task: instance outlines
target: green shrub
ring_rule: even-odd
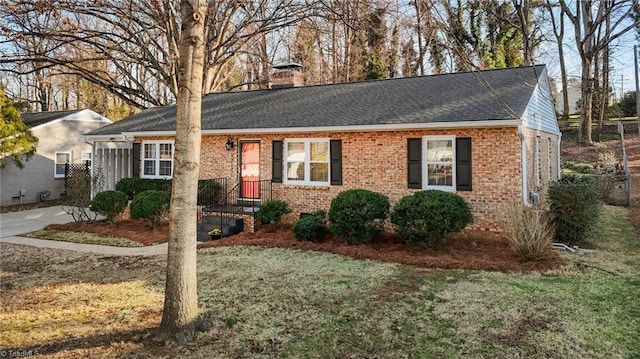
[[[445,242],[450,234],[459,232],[468,224],[472,222],[472,215],[468,205],[463,198],[453,193],[436,190],[419,191],[404,197],[394,206],[390,221],[397,226],[397,233],[407,241],[422,243],[432,247],[436,247]]]
[[[291,210],[285,202],[280,200],[272,200],[263,202],[259,207],[259,209],[256,213],[256,216],[264,223],[270,223],[279,224],[282,217],[287,214],[291,213]]]
[[[593,185],[592,177],[588,176],[578,175],[573,174],[569,174],[567,175],[563,175],[557,182],[557,184],[572,184],[589,185]]]
[[[127,206],[128,202],[128,198],[126,194],[120,191],[109,190],[107,191],[97,193],[91,203],[90,207],[91,211],[98,213],[106,217],[106,220],[113,223],[118,216],[122,213]]]
[[[554,232],[549,222],[547,213],[542,210],[525,208],[521,205],[512,207],[507,216],[508,225],[506,235],[512,250],[517,254],[519,258],[526,260],[542,260],[548,258],[552,250]]]
[[[294,235],[297,240],[304,240],[318,242],[322,240],[326,232],[326,212],[321,210],[314,212],[310,215],[300,219],[293,226]]]
[[[581,243],[594,227],[600,214],[600,209],[599,194],[590,181],[567,182],[565,179],[565,182],[559,182],[550,187],[549,192],[550,210],[549,214],[551,221],[555,228],[556,239],[561,242],[572,245]]]
[[[128,196],[129,199],[133,199],[136,195],[145,191],[153,190],[164,191],[170,194],[172,181],[170,180],[157,179],[135,178],[123,178],[116,184],[115,189],[124,193]]]
[[[576,173],[584,174],[588,174],[593,173],[593,166],[589,164],[581,163],[577,163],[569,161],[565,161],[564,163],[563,161],[561,166],[563,169],[567,169],[572,171]]]
[[[158,226],[163,215],[169,208],[170,200],[170,196],[166,191],[151,190],[140,193],[136,195],[131,203],[131,218],[144,219],[149,221],[154,228]]]
[[[342,192],[332,200],[329,211],[330,228],[332,232],[349,243],[364,242],[369,242],[383,230],[384,222],[388,215],[390,206],[388,197],[378,193],[362,189],[354,189]]]

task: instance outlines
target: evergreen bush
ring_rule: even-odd
[[[153,190],[164,191],[170,194],[171,190],[172,181],[170,180],[159,179],[137,178],[124,178],[119,180],[115,187],[115,189],[124,193],[128,196],[129,199],[133,199],[136,195],[145,191]]]
[[[332,200],[329,211],[330,228],[332,232],[349,243],[365,242],[369,242],[383,230],[384,226],[384,222],[388,215],[390,206],[388,197],[379,193],[363,189],[353,189],[342,192]]]
[[[566,179],[555,184],[549,188],[549,197],[550,205],[549,214],[551,221],[555,228],[555,236],[558,241],[571,245],[580,244],[590,233],[596,224],[600,214],[601,204],[599,200],[599,193],[589,180],[570,181]]]
[[[281,200],[271,200],[263,202],[259,207],[259,209],[256,213],[256,216],[265,224],[270,223],[279,224],[281,220],[282,216],[291,213],[291,210],[285,202]]]
[[[404,197],[394,206],[390,221],[397,226],[396,232],[407,241],[421,243],[431,247],[437,247],[446,241],[450,234],[459,232],[468,224],[472,222],[473,217],[468,205],[462,197],[453,193],[436,190],[419,191]]]
[[[100,214],[106,217],[106,220],[113,223],[118,216],[122,213],[127,206],[128,202],[128,198],[126,194],[120,191],[109,190],[107,191],[97,193],[91,203],[90,210]]]
[[[155,228],[158,226],[163,215],[168,211],[170,202],[170,195],[166,191],[152,190],[148,190],[140,193],[136,195],[131,203],[131,217],[138,219],[145,219]]]
[[[294,224],[293,229],[296,240],[303,240],[317,242],[321,241],[323,239],[326,232],[326,211],[319,210],[312,213],[312,214],[300,219]]]

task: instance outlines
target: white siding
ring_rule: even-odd
[[[540,74],[538,82],[535,86],[532,96],[523,114],[523,125],[528,128],[552,134],[560,134],[555,112],[553,99],[546,70],[546,69]]]

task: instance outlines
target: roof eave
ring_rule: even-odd
[[[201,130],[202,135],[222,135],[245,134],[264,134],[287,133],[328,132],[364,132],[410,130],[431,129],[479,128],[500,127],[516,127],[522,124],[521,119],[515,120],[494,120],[472,121],[443,122],[425,123],[397,124],[362,125],[354,126],[333,126],[311,127],[261,128],[229,129]],[[174,136],[176,131],[132,131],[113,134],[93,135],[84,135],[85,138],[96,140],[105,139],[121,136],[127,139],[135,137],[153,137]]]

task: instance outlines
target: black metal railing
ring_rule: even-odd
[[[225,196],[227,192],[227,178],[217,178],[216,179],[200,180],[198,183],[198,195],[197,200],[198,208],[197,221],[200,222],[205,212],[211,212],[213,208],[221,207],[225,200]]]
[[[214,213],[220,216],[220,224],[222,228],[228,225],[232,220],[242,214],[255,215],[261,203],[272,199],[273,195],[271,179],[255,181],[240,181],[227,190],[227,183],[226,179],[212,180],[219,184],[220,192],[211,190],[209,186],[204,187],[200,190],[198,198],[199,209],[198,214],[198,221],[200,221],[204,213]],[[222,193],[221,197],[216,194],[208,195],[204,193],[209,192]]]

